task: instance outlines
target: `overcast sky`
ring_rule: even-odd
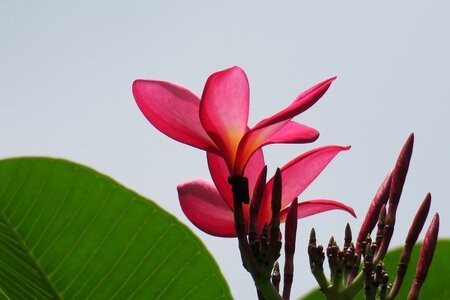
[[[137,108],[131,93],[131,83],[138,78],[169,80],[183,85],[200,95],[205,81],[211,73],[236,65],[241,66],[248,73],[251,89],[250,126],[284,108],[303,90],[335,74],[338,78],[320,102],[295,120],[318,129],[322,134],[316,143],[308,145],[276,145],[265,148],[271,171],[308,149],[329,144],[352,145],[352,149],[339,155],[299,199],[304,200],[319,198],[337,199],[353,207],[359,217],[355,220],[343,212],[330,212],[299,221],[298,250],[293,296],[300,296],[314,286],[305,251],[310,227],[315,226],[319,242],[326,244],[331,235],[342,241],[345,223],[349,222],[356,232],[379,184],[394,164],[397,154],[410,132],[415,132],[415,147],[392,244],[401,245],[414,214],[427,191],[433,195],[431,212],[439,211],[441,215],[441,236],[450,236],[449,167],[450,93],[448,87],[450,65],[449,20],[450,5],[448,1],[378,1],[369,5],[359,1],[303,1],[228,1],[11,1],[0,3],[0,157],[39,155],[66,158],[95,168],[154,201],[176,216],[196,232],[217,259],[236,299],[251,299],[255,297],[250,277],[241,266],[236,240],[211,237],[197,230],[184,216],[178,204],[176,185],[195,178],[209,178],[204,152],[170,140],[151,126]]]

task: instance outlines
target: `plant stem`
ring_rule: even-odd
[[[244,266],[250,273],[257,289],[263,296],[265,300],[282,300],[282,299],[275,287],[270,281],[270,273],[266,275],[261,273],[261,269],[258,265],[252,253],[247,237],[246,225],[244,217],[242,204],[244,200],[248,198],[248,190],[244,192],[242,188],[242,181],[246,178],[239,176],[230,177],[229,181],[233,188],[234,216],[236,234],[237,234],[241,256]],[[246,196],[242,194],[246,192]]]
[[[352,282],[352,283],[347,286],[343,291],[342,294],[349,298],[350,299],[352,299],[363,287],[364,277],[364,273],[361,271],[355,278]]]

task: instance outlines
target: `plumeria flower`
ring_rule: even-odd
[[[251,130],[248,126],[249,102],[249,86],[247,77],[244,71],[238,67],[234,67],[212,74],[207,81],[201,99],[184,87],[169,82],[152,80],[136,80],[133,84],[133,94],[140,109],[147,119],[159,130],[170,137],[178,141],[218,155],[224,158],[230,174],[235,175],[242,175],[246,165],[256,150],[267,144],[280,143],[306,143],[315,141],[319,135],[318,131],[307,126],[291,121],[293,117],[305,111],[319,100],[329,87],[335,78],[331,78],[320,83],[300,94],[287,108],[255,125]]]
[[[201,179],[190,181],[178,186],[179,199],[183,212],[193,224],[206,233],[217,236],[226,237],[236,237],[233,213],[233,196],[227,180],[229,173],[224,159],[216,154],[208,153],[208,164],[214,183]],[[325,146],[307,152],[294,159],[281,168],[282,184],[282,199],[280,217],[281,222],[285,221],[291,202],[304,191],[338,153],[349,148],[340,146]],[[301,202],[297,204],[298,218],[302,218],[319,213],[336,209],[347,211],[355,217],[353,209],[337,201],[324,199],[318,199]],[[264,159],[261,149],[252,156],[243,174],[248,178],[250,194],[254,190],[258,176],[264,166]],[[273,183],[273,178],[267,182],[258,216],[259,230],[266,223],[270,223],[271,215],[271,194]],[[248,225],[250,216],[247,204],[243,204],[244,217]]]
[[[257,177],[265,165],[261,147],[275,143],[306,143],[315,141],[319,135],[318,131],[307,126],[291,121],[292,118],[306,110],[318,101],[329,87],[335,78],[331,78],[320,83],[300,94],[288,107],[276,114],[260,122],[250,129],[247,124],[249,105],[249,87],[247,78],[242,68],[235,67],[215,73],[208,78],[201,99],[187,89],[170,82],[151,80],[136,80],[133,84],[133,94],[139,107],[147,119],[159,130],[173,139],[198,148],[207,151],[208,164],[214,183],[203,180],[196,180],[178,186],[179,198],[183,211],[193,224],[209,234],[220,236],[235,236],[233,213],[233,201],[230,187],[226,181],[229,176],[238,175],[247,177],[249,181],[249,190],[253,191]],[[349,147],[328,146],[310,151],[296,158],[282,168],[283,187],[281,219],[285,219],[287,210],[291,203],[319,174],[338,153]],[[343,209],[354,215],[352,209],[337,201],[321,199],[298,203],[299,218],[333,209]],[[267,185],[265,194],[260,210],[258,222],[262,224],[270,219],[270,195],[272,180]],[[244,209],[246,221],[248,219],[248,209]]]

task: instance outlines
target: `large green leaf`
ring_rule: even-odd
[[[430,267],[428,275],[422,288],[420,294],[421,299],[434,300],[446,300],[450,299],[450,274],[449,270],[450,262],[450,240],[446,239],[442,239],[438,241],[432,263]],[[398,295],[397,295],[396,299],[406,299],[414,277],[420,251],[421,243],[419,243],[414,246],[406,276]],[[395,278],[398,264],[402,250],[402,248],[398,248],[388,252],[384,260],[387,272],[390,276],[391,283]],[[304,300],[314,300],[325,299],[322,293],[317,289],[301,298]],[[363,300],[364,298],[363,292],[361,292],[353,299]]]
[[[199,239],[185,226],[152,202],[125,188],[109,178],[83,166],[66,161],[46,158],[19,158],[0,161],[0,299],[222,299],[231,299],[229,288],[214,260]]]

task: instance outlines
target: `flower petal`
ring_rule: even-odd
[[[271,136],[265,140],[265,141],[261,146],[269,144],[280,143],[309,143],[314,142],[318,138],[320,134],[316,129],[309,127],[305,125],[290,121],[286,125]]]
[[[212,178],[220,194],[225,201],[232,210],[233,206],[233,198],[231,190],[231,187],[228,183],[228,178],[230,175],[230,173],[225,162],[223,158],[213,153],[208,152],[207,155],[208,165],[210,172]],[[265,164],[262,149],[254,153],[249,162],[244,174],[248,178],[250,197],[251,197],[257,179],[259,175]]]
[[[236,159],[235,168],[235,172],[238,173],[245,168],[248,158],[252,155],[255,150],[268,144],[283,143],[307,143],[314,142],[319,137],[319,133],[316,129],[291,121],[286,121],[262,128],[257,129],[253,129],[247,132],[239,146]],[[278,129],[274,132],[274,128],[282,126],[282,128]]]
[[[324,147],[313,149],[299,156],[281,168],[283,185],[282,204],[283,208],[288,206],[294,198],[298,197],[315,179],[339,152],[350,149],[350,146],[324,146]],[[272,180],[267,184],[271,188],[273,180]]]
[[[208,166],[211,176],[216,187],[219,193],[223,199],[230,209],[233,209],[233,197],[231,187],[228,182],[228,180],[230,173],[225,161],[222,157],[216,154],[207,151],[207,158]]]
[[[297,204],[297,216],[299,219],[323,212],[331,210],[342,210],[346,211],[356,218],[354,211],[352,208],[340,202],[333,200],[321,199],[317,199],[319,200],[314,200],[304,201]],[[285,221],[290,207],[286,207],[281,211],[280,216],[281,221]]]
[[[178,141],[204,150],[208,150],[217,152],[216,147],[203,128],[200,122],[199,114],[200,102],[199,98],[186,88],[177,85],[169,82],[148,80],[136,80],[133,84],[132,91],[137,104],[140,109],[149,122],[161,132]]]
[[[242,137],[248,129],[247,128],[249,105],[249,86],[247,77],[243,70],[237,66],[223,71],[212,74],[208,79],[205,86],[200,106],[200,119],[202,126],[221,151],[230,169],[234,163],[235,155],[238,145]]]
[[[308,109],[318,101],[325,93],[336,77],[333,77],[322,82],[310,88],[299,95],[293,102],[293,103],[283,110],[272,116],[263,120],[253,127],[242,139],[237,152],[240,157],[237,157],[234,172],[237,173],[244,169],[247,160],[256,149],[272,142],[265,142],[271,137],[286,126],[292,118]],[[290,135],[290,140],[295,140],[291,134]]]
[[[248,178],[249,184],[250,197],[252,197],[252,194],[257,181],[258,177],[260,174],[265,165],[265,162],[263,152],[260,148],[259,150],[254,153],[250,159],[244,172],[244,176]]]
[[[314,149],[304,153],[291,161],[281,168],[282,178],[282,210],[289,206],[291,202],[301,194],[324,169],[338,153],[344,150],[348,150],[350,146],[345,147],[332,145]],[[273,177],[267,184],[262,205],[261,204],[259,222],[260,224],[270,220],[271,213],[270,208],[270,200],[273,183]]]
[[[213,184],[205,180],[195,180],[179,185],[177,187],[181,208],[188,219],[196,226],[203,231],[209,234],[222,237],[236,237],[235,230],[233,212],[224,201]]]
[[[308,109],[313,105],[323,96],[330,86],[332,82],[337,78],[332,76],[332,78],[325,80],[303,92],[294,100],[292,104],[283,110],[272,116],[259,122],[254,128],[255,129],[266,127],[287,120],[289,120]]]

